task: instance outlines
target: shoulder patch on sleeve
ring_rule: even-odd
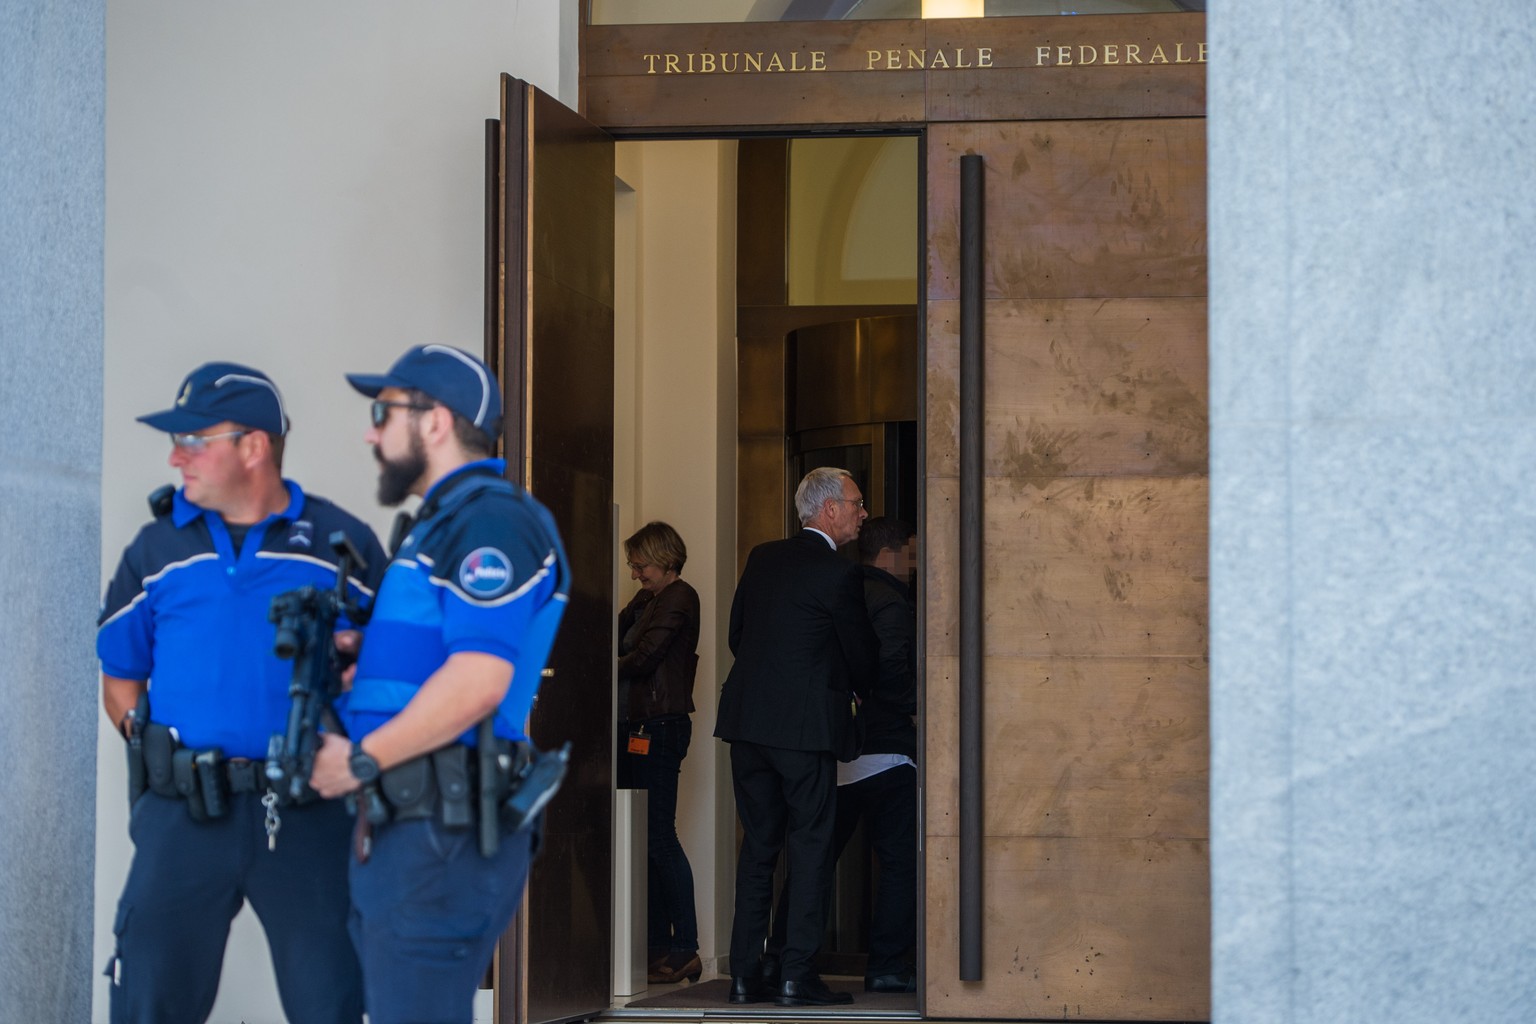
[[[511,559],[499,548],[484,546],[471,551],[459,564],[456,575],[460,588],[472,596],[489,599],[500,595],[509,589],[513,580]]]

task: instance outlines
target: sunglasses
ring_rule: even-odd
[[[388,401],[380,399],[374,399],[370,405],[371,424],[376,428],[381,428],[387,421],[390,415],[390,411],[395,408],[401,408],[416,411],[427,411],[435,406],[428,404]]]
[[[169,435],[172,448],[191,454],[197,454],[205,450],[211,441],[223,438],[237,439],[251,432],[246,430],[236,430],[204,435],[192,433],[173,433]]]

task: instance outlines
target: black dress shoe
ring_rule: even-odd
[[[915,973],[909,972],[888,974],[865,977],[864,986],[866,992],[887,993],[915,993],[917,989]]]
[[[728,998],[728,1002],[732,1004],[747,1004],[767,1001],[769,995],[768,990],[763,986],[759,977],[755,976],[732,976]]]
[[[781,1006],[820,1006],[853,1003],[853,996],[849,993],[832,991],[819,976],[812,975],[802,980],[786,980],[781,982],[774,1000],[775,1004]]]

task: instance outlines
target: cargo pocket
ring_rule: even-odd
[[[115,939],[114,951],[102,974],[110,979],[114,988],[122,985],[123,941],[131,915],[132,906],[124,901],[120,901],[113,924],[113,932]]]
[[[447,965],[467,962],[481,940],[481,935],[492,925],[488,917],[478,922],[438,922],[400,915],[392,926],[399,955],[409,959]]]

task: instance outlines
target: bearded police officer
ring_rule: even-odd
[[[385,375],[349,375],[353,388],[374,399],[367,439],[380,466],[379,499],[390,506],[414,494],[424,499],[391,558],[361,652],[345,718],[351,741],[327,735],[310,782],[328,797],[365,789],[358,804],[372,838],[360,838],[351,872],[354,938],[363,970],[370,1022],[471,1021],[474,993],[522,893],[534,832],[503,813],[501,797],[516,785],[494,775],[529,755],[523,730],[567,599],[568,573],[556,528],[546,508],[505,478],[505,462],[491,457],[501,412],[499,389],[481,361],[453,347],[426,344],[407,351]]]
[[[363,1011],[360,971],[347,937],[346,863],[350,822],[342,806],[316,799],[279,806],[262,769],[270,737],[284,728],[292,666],[276,657],[269,607],[274,595],[307,585],[334,588],[338,568],[323,539],[343,530],[370,566],[348,582],[353,599],[367,603],[383,565],[383,552],[370,529],[352,516],[279,475],[287,421],[279,391],[265,373],[232,363],[209,363],[185,377],[172,408],[138,418],[171,436],[170,464],[183,478],[180,490],[163,489],[151,499],[155,517],[125,550],[102,605],[97,642],[106,712],[130,742],[131,837],[136,848],[115,921],[116,949],[109,966],[112,1022],[204,1022],[215,1001],[230,921],[247,899],[265,928],[285,1016],[292,1022],[358,1022]]]

